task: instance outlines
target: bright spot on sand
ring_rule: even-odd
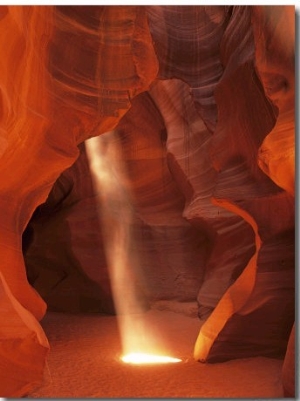
[[[144,353],[131,353],[121,357],[122,361],[126,363],[135,364],[157,364],[170,363],[174,363],[181,362],[181,359],[171,357],[167,356],[156,355]]]

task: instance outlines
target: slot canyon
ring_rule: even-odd
[[[295,31],[295,6],[125,5],[85,6],[1,5],[0,10],[0,165],[1,171],[0,212],[0,397],[57,398],[152,398],[268,398],[295,397]],[[152,348],[181,361],[171,364],[125,364],[120,358],[125,349],[133,352],[144,347],[148,352]]]

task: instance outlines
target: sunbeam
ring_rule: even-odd
[[[99,208],[104,240],[105,251],[109,269],[112,288],[122,341],[123,355],[122,361],[129,363],[163,363],[176,362],[180,360],[162,356],[164,347],[161,337],[156,327],[149,327],[145,319],[144,312],[141,301],[142,297],[135,273],[139,267],[139,256],[134,245],[134,240],[131,230],[133,223],[133,205],[127,183],[126,169],[122,161],[122,157],[116,132],[112,131],[97,137],[91,138],[85,143],[95,187],[101,198]]]

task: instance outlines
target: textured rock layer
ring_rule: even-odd
[[[142,7],[23,7],[1,8],[2,14],[0,29],[2,55],[0,64],[2,105],[1,124],[1,174],[4,178],[1,183],[0,194],[1,209],[0,234],[2,284],[4,296],[8,296],[5,288],[9,287],[12,297],[38,320],[45,314],[46,304],[27,281],[22,252],[22,233],[36,207],[45,201],[53,185],[61,173],[74,163],[79,154],[77,145],[89,137],[103,133],[113,128],[130,105],[130,98],[141,91],[145,90],[156,76],[157,64],[150,37],[145,11]],[[16,346],[17,359],[11,356],[11,366],[4,366],[1,370],[1,385],[6,381],[5,387],[1,389],[1,396],[19,396],[19,390],[13,381],[9,382],[3,377],[15,375],[14,366],[31,358],[22,353],[22,343]],[[37,322],[32,326],[26,350],[29,355],[31,350],[35,351],[42,365],[45,357],[44,351],[39,351],[40,344],[35,339],[39,327]],[[15,330],[13,318],[7,318],[3,330],[7,345],[22,337]],[[25,384],[36,382],[37,378],[33,362],[24,379]],[[55,281],[55,275],[65,274],[59,268],[63,262],[59,260],[59,267],[55,265],[54,274],[47,282]],[[120,64],[119,68],[111,69],[107,62]],[[26,320],[21,324],[28,326]]]
[[[47,308],[58,311],[115,313],[105,249],[115,228],[106,224],[105,231],[100,218],[104,197],[111,210],[111,223],[122,219],[120,199],[108,199],[109,194],[95,184],[84,141],[103,134],[106,156],[115,149],[123,167],[123,179],[119,189],[130,194],[132,217],[128,224],[132,239],[129,246],[139,263],[131,266],[130,276],[137,284],[143,308],[158,307],[198,314],[202,325],[195,346],[194,356],[198,360],[211,362],[258,355],[283,358],[286,353],[283,381],[289,394],[293,394],[293,339],[287,342],[294,322],[294,178],[295,174],[294,127],[294,7],[286,6],[56,6],[0,6],[0,13],[0,158],[2,181],[0,187],[0,247],[1,251],[0,282],[0,310],[4,318],[0,324],[0,396],[23,396],[41,380],[49,344],[39,324]]]

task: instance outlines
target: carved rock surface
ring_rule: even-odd
[[[294,227],[295,223],[294,200],[294,74],[294,7],[280,6],[50,6],[0,6],[0,13],[0,164],[2,180],[0,187],[0,247],[1,251],[0,282],[0,310],[5,319],[0,325],[0,396],[23,396],[40,381],[48,348],[47,340],[38,322],[44,315],[47,308],[61,311],[115,313],[104,246],[110,238],[109,230],[104,230],[99,215],[103,194],[94,184],[84,141],[101,134],[107,142],[107,151],[116,145],[124,168],[124,190],[130,193],[133,219],[128,223],[134,240],[131,244],[139,263],[132,273],[145,308],[158,306],[186,312],[197,303],[197,312],[202,324],[194,351],[195,359],[210,362],[261,355],[282,358],[286,355],[283,378],[288,394],[293,394],[292,375],[293,338],[287,342],[294,322]],[[28,360],[32,361],[16,382],[13,372]],[[118,217],[118,201],[110,205],[116,220]]]
[[[214,202],[238,214],[250,224],[255,234],[256,251],[241,275],[225,295],[224,301],[219,304],[211,317],[202,328],[196,347],[195,356],[205,360],[222,360],[236,356],[248,356],[249,350],[254,354],[263,352],[270,356],[284,356],[286,341],[293,322],[294,256],[294,198],[278,187],[260,171],[256,162],[260,144],[275,124],[274,107],[266,96],[262,84],[258,79],[255,70],[255,42],[251,27],[252,16],[245,7],[236,7],[222,41],[220,49],[224,67],[224,73],[215,91],[215,96],[219,114],[211,150],[212,160],[218,172],[218,176],[213,196]],[[258,336],[254,339],[247,338],[249,333],[254,333],[254,326],[260,321],[265,325],[271,338],[265,347],[266,334],[262,340]],[[274,338],[273,332],[277,330],[279,319],[286,331]],[[282,247],[286,250],[280,254],[285,257],[279,260],[274,250]],[[236,102],[226,102],[229,92],[234,96]],[[245,38],[234,46],[232,42],[239,37]],[[228,340],[227,333],[235,333],[236,337]],[[239,296],[235,297],[237,290],[244,294],[244,298]],[[273,302],[272,313],[268,310]],[[233,348],[229,349],[231,340]],[[257,312],[256,318],[251,317]],[[251,100],[251,107],[247,104]],[[246,275],[253,275],[251,279]],[[278,263],[282,265],[280,269]]]
[[[52,7],[1,7],[0,36],[2,53],[0,65],[1,85],[1,170],[0,205],[2,212],[0,218],[1,278],[1,288],[6,298],[8,286],[14,303],[18,302],[38,320],[44,315],[47,305],[27,281],[22,251],[22,234],[36,207],[45,201],[53,185],[61,173],[74,163],[79,154],[77,145],[89,137],[103,133],[115,127],[120,118],[130,106],[130,98],[146,89],[157,74],[157,64],[151,41],[145,11],[142,7]],[[41,339],[35,340],[39,327],[37,320],[30,328],[32,333],[25,348],[28,355],[22,354],[22,344],[16,346],[15,352],[19,351],[19,362],[11,355],[11,366],[1,365],[0,383],[7,383],[0,389],[1,396],[19,396],[19,386],[3,378],[15,375],[14,365],[30,359],[30,353],[36,352],[40,364],[44,365],[45,353],[41,348]],[[12,317],[5,320],[3,331],[6,345],[14,342],[15,334],[14,323]],[[23,378],[25,385],[36,383],[38,378],[32,362]],[[112,69],[103,61],[111,58],[114,63],[120,63],[124,68]],[[26,319],[21,322],[27,328]],[[1,302],[1,312],[5,306]]]
[[[106,267],[100,223],[98,221],[98,207],[99,199],[95,193],[90,175],[89,167],[84,144],[79,145],[80,156],[71,168],[67,169],[55,183],[45,203],[37,208],[23,236],[23,248],[29,281],[44,299],[50,310],[74,312],[99,312],[114,313],[113,300],[110,287],[109,273]]]

